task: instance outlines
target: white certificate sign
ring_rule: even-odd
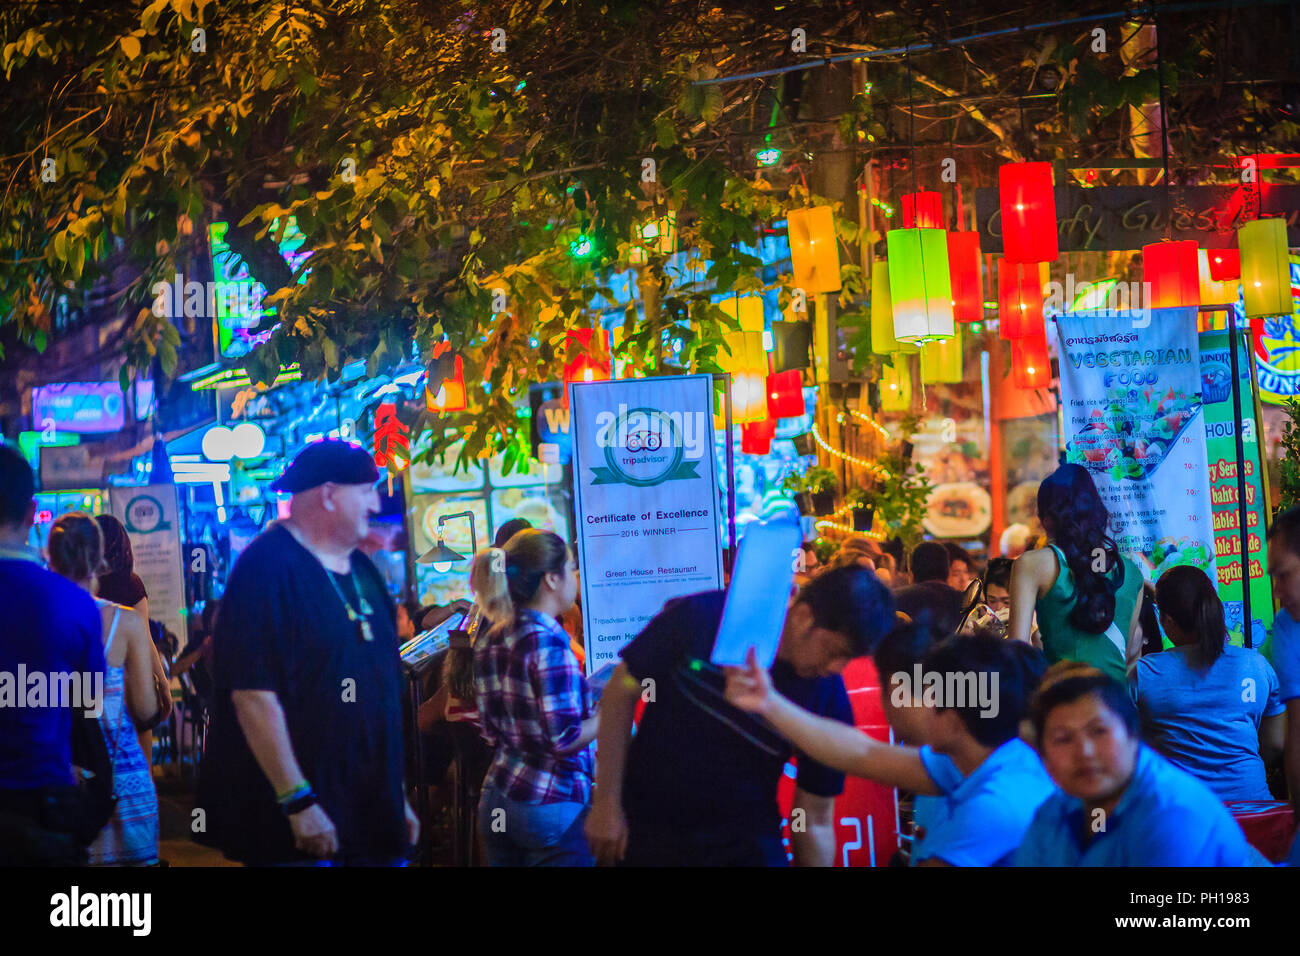
[[[673,597],[722,588],[719,499],[714,447],[712,379],[708,374],[570,384],[575,498],[587,674],[618,661],[618,654]]]
[[[135,573],[142,579],[148,594],[150,616],[175,634],[183,647],[188,640],[186,624],[187,607],[176,490],[174,485],[151,485],[142,487],[110,487],[109,494],[111,512],[125,525],[132,548]]]

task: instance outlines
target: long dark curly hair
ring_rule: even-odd
[[[1104,633],[1114,619],[1117,591],[1123,582],[1125,571],[1116,543],[1108,533],[1110,516],[1088,471],[1078,464],[1064,464],[1041,482],[1038,492],[1038,515],[1046,531],[1065,556],[1075,582],[1075,602],[1068,615],[1069,622],[1078,629],[1091,633]],[[1104,570],[1094,570],[1099,564]]]

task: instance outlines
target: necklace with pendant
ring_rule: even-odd
[[[366,599],[359,584],[356,580],[354,573],[349,569],[348,577],[359,599],[360,611],[355,610],[348,601],[338,583],[333,572],[326,568],[326,574],[337,595],[344,606],[350,621],[358,623],[362,639],[367,642],[373,641],[374,635],[368,617],[373,611]]]

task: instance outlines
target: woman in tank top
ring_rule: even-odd
[[[1121,555],[1108,530],[1110,517],[1087,470],[1077,464],[1064,464],[1042,482],[1038,492],[1038,516],[1048,536],[1048,546],[1027,552],[1014,562],[1010,583],[1011,607],[1009,637],[1029,642],[1035,611],[1044,653],[1050,665],[1062,660],[1080,661],[1095,667],[1116,681],[1125,682],[1128,665],[1140,655],[1140,635],[1137,629],[1143,578],[1135,562]]]
[[[156,715],[158,704],[154,681],[156,651],[146,626],[130,609],[96,597],[102,616],[106,667],[100,723],[113,768],[116,802],[112,818],[88,849],[90,865],[151,865],[158,861],[158,802],[150,770],[137,736],[137,723],[145,724]],[[90,515],[74,512],[61,516],[51,528],[48,549],[51,569],[94,594],[96,572],[102,567],[103,543],[99,526]]]

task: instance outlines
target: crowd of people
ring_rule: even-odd
[[[1300,795],[1300,510],[1279,514],[1269,533],[1269,569],[1281,607],[1267,654],[1231,645],[1217,588],[1201,568],[1176,566],[1150,585],[1109,535],[1110,518],[1086,470],[1066,464],[1042,482],[1037,501],[1043,536],[980,570],[965,549],[929,540],[907,554],[865,536],[848,537],[824,565],[807,545],[787,605],[775,662],[723,668],[710,662],[727,594],[723,589],[672,599],[623,650],[618,664],[588,679],[575,614],[579,568],[563,538],[520,522],[504,527],[470,567],[473,601],[437,613],[468,612],[412,732],[477,741],[483,755],[476,827],[489,865],[829,865],[835,860],[835,803],[849,774],[895,787],[912,798],[911,866],[1266,865],[1231,813],[1232,802]],[[203,670],[212,712],[197,801],[207,820],[194,838],[245,864],[262,866],[405,865],[422,825],[408,799],[399,645],[431,622],[427,609],[396,604],[359,546],[378,507],[375,463],[362,448],[332,439],[308,446],[275,485],[291,496],[289,515],[262,532],[235,564],[209,638],[186,649],[175,666]],[[79,717],[71,707],[0,711],[0,862],[147,864],[158,860],[157,806],[143,736],[161,711],[160,665],[136,591],[112,567],[116,530],[84,514],[62,515],[51,530],[47,570],[25,546],[33,517],[31,468],[8,445],[0,450],[0,596],[13,612],[13,638],[0,642],[0,669],[101,674],[104,694],[95,723],[109,756],[114,793],[107,819],[99,820],[88,782],[74,776]],[[894,743],[879,742],[856,729],[842,673],[853,658],[872,657]],[[776,790],[791,758],[797,766],[787,852]]]

